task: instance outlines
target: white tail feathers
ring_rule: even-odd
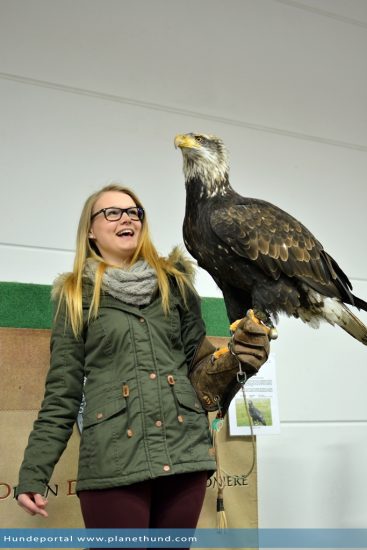
[[[345,305],[335,299],[325,298],[324,301],[324,306],[322,309],[323,316],[329,323],[338,325],[352,336],[362,343],[367,345],[367,328],[361,320]]]
[[[309,304],[307,308],[298,308],[297,313],[302,320],[314,328],[318,328],[321,321],[326,321],[332,325],[338,325],[356,339],[367,346],[367,327],[346,305],[335,298],[326,297],[311,289],[308,293]]]

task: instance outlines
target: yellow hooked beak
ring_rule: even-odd
[[[174,143],[176,149],[178,147],[183,148],[200,148],[201,146],[199,142],[192,135],[186,134],[178,134],[175,136]]]

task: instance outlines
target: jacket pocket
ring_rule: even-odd
[[[203,411],[202,407],[195,394],[187,378],[186,377],[184,383],[180,378],[174,379],[176,378],[171,373],[167,377],[167,381],[171,391],[173,400],[176,410],[177,419],[179,423],[184,423],[184,418],[183,414],[187,415],[188,410],[200,413]]]
[[[83,428],[80,445],[79,466],[78,478],[81,480],[90,479],[106,479],[118,476],[121,472],[121,457],[123,444],[128,438],[126,434],[128,428],[127,424],[126,403],[126,399],[122,396],[85,411],[83,422]]]
[[[185,408],[200,414],[205,414],[205,410],[202,407],[196,395],[189,392],[179,391],[181,390],[176,389],[175,392],[179,403],[181,407]]]
[[[182,463],[183,461],[194,462],[198,462],[203,461],[203,457],[210,459],[210,450],[212,445],[207,416],[206,412],[202,407],[195,393],[189,389],[184,390],[177,386],[175,391],[182,421],[178,423],[173,423],[171,430],[175,432],[174,439],[170,452],[173,463]]]
[[[97,407],[90,411],[86,410],[85,414],[83,416],[83,429],[87,429],[89,427],[100,424],[104,422],[115,415],[123,412],[126,408],[126,400],[123,398],[118,398],[113,401],[109,402]]]

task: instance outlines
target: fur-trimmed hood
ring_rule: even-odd
[[[190,280],[191,284],[194,284],[196,273],[196,263],[189,257],[186,254],[180,245],[176,245],[171,251],[167,258],[168,262],[169,262],[182,272],[186,274]]]
[[[51,292],[51,297],[53,301],[59,299],[61,293],[65,283],[67,279],[71,277],[74,274],[71,272],[64,272],[66,273],[59,274],[55,279],[53,282]]]

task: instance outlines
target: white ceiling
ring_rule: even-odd
[[[23,77],[114,96],[118,99],[154,103],[165,108],[188,110],[218,118],[225,118],[230,123],[256,127],[344,144],[367,151],[366,119],[367,77],[367,0],[205,0],[27,0],[0,0],[0,77]]]

